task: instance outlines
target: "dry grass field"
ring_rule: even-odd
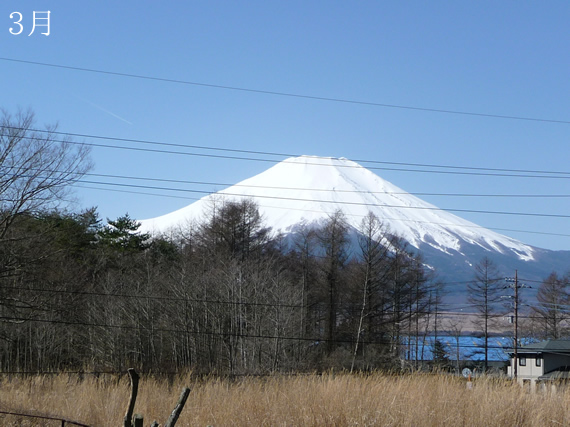
[[[515,426],[570,426],[570,393],[529,393],[505,380],[476,379],[472,389],[467,391],[465,379],[442,375],[416,375],[394,376],[380,374],[366,375],[328,374],[304,376],[279,376],[263,378],[246,378],[234,381],[215,379],[196,381],[189,376],[180,378],[169,385],[168,381],[142,377],[135,412],[144,414],[146,427],[154,420],[164,423],[172,410],[184,386],[190,386],[192,391],[177,425],[182,426]],[[76,378],[61,375],[56,377],[41,376],[25,379],[3,378],[0,384],[0,411],[13,411],[60,416],[94,426],[121,426],[130,391],[128,378],[86,379],[80,382]],[[62,425],[45,421],[35,423],[10,416],[0,416],[0,426]]]

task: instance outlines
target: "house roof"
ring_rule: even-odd
[[[559,339],[557,340],[547,340],[536,343],[532,343],[524,346],[519,347],[517,350],[518,353],[570,353],[570,340],[563,340]],[[510,349],[511,354],[514,349]]]

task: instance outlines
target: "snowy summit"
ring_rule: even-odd
[[[394,233],[403,238],[416,248],[428,246],[448,254],[460,253],[464,244],[477,246],[484,250],[513,256],[526,261],[533,259],[533,247],[516,240],[484,228],[438,208],[404,191],[357,163],[347,159],[310,156],[302,156],[287,159],[261,173],[171,213],[155,218],[141,221],[141,231],[153,233],[165,233],[185,224],[202,218],[214,201],[218,203],[223,199],[231,200],[246,197],[256,201],[266,223],[276,231],[291,232],[301,223],[309,225],[321,222],[338,209],[343,211],[349,224],[357,230],[364,216],[371,210]]]

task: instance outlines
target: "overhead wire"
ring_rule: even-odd
[[[442,210],[457,212],[483,213],[507,215],[513,214],[527,216],[536,216],[559,217],[564,218],[570,216],[566,215],[531,213],[515,213],[496,211],[487,211],[456,209],[447,209],[443,208]],[[198,192],[204,194],[209,194],[211,193],[198,190],[192,190],[170,189],[162,187],[139,186],[135,185],[112,183],[83,181],[88,183],[102,185],[122,186],[134,188],[142,188],[162,190]],[[149,150],[153,152],[165,152],[171,154],[185,154],[211,156],[197,153],[174,152],[163,150]],[[66,140],[56,140],[55,142],[69,143],[83,145],[91,145],[100,146],[101,144],[82,143]],[[104,145],[103,146],[111,148],[119,148],[136,150],[149,151],[148,149],[144,149],[133,147],[123,147]],[[445,173],[461,173],[456,171],[428,171],[408,170],[416,172]],[[550,176],[532,176],[543,178],[570,178],[570,176]],[[547,173],[566,174],[566,172],[549,172]],[[495,176],[505,176],[505,174],[489,174]],[[279,198],[278,196],[257,196],[264,197]],[[2,126],[5,128],[22,129],[8,126]],[[352,167],[361,167],[357,165],[344,165]],[[423,209],[440,209],[438,208],[433,208],[423,207]],[[231,195],[240,197],[244,195],[236,194]],[[299,199],[301,201],[316,201],[308,199],[303,200]],[[246,159],[244,158],[238,158],[231,156],[235,159]],[[521,177],[524,175],[513,175],[517,177]],[[154,144],[161,144],[163,143],[151,142]],[[323,166],[322,164],[316,163],[315,165]],[[135,140],[141,142],[149,142],[147,141]],[[397,206],[385,206],[388,207],[399,207]],[[523,177],[530,177],[528,174]],[[323,202],[330,203],[328,200]],[[339,204],[344,202],[335,202]],[[408,209],[413,207],[404,207]],[[263,160],[267,161],[267,159],[258,159]],[[229,156],[221,156],[226,158]],[[52,132],[50,131],[42,131],[45,132]]]
[[[247,194],[231,193],[221,193],[226,196],[247,198],[254,197],[287,200],[302,202],[318,202],[343,205],[343,204],[354,205],[361,205],[373,207],[401,208],[412,209],[422,209],[422,208],[413,206],[371,204],[351,202],[293,198],[288,198],[276,196],[259,196]],[[76,181],[79,183],[85,183],[118,187],[134,188],[196,193],[208,195],[214,195],[219,193],[198,190],[171,188],[173,187],[157,187],[129,184],[113,183],[83,180]],[[533,213],[507,212],[503,212],[446,208],[437,208],[423,208],[427,209],[446,211],[452,212],[456,211],[474,213],[545,217],[569,218],[570,215],[564,215]],[[529,234],[546,235],[564,237],[570,237],[570,234],[546,232],[529,230],[513,229],[490,227],[485,227],[473,224],[474,225],[464,225],[463,228],[484,229],[498,231],[513,232],[517,232]],[[112,191],[131,194],[140,194],[158,197],[168,197],[186,200],[198,201],[202,198],[183,197],[161,193],[161,194],[113,189],[73,184],[79,187],[104,191]],[[444,226],[452,226],[455,224],[413,219],[395,218],[391,218],[382,216],[378,218],[382,221],[392,221],[439,225]],[[284,207],[259,204],[259,206],[269,209],[284,209],[289,211],[328,213],[323,211],[318,211],[305,208],[295,208],[290,206]],[[363,217],[366,215],[360,215],[349,213],[344,214],[348,216]]]
[[[232,187],[262,189],[299,191],[304,192],[309,191],[314,192],[337,193],[373,194],[392,195],[434,196],[441,197],[476,197],[523,198],[570,198],[570,194],[493,194],[455,193],[437,193],[425,192],[385,191],[351,190],[341,189],[302,187],[273,186],[265,185],[257,185],[237,183],[237,184],[214,182],[171,179],[143,177],[109,174],[89,173],[85,173],[84,176],[90,176],[104,178],[120,179],[144,181],[163,182],[178,184],[187,184],[218,187]]]
[[[280,91],[255,89],[251,88],[207,83],[178,79],[157,77],[153,76],[81,67],[12,58],[0,57],[2,61],[77,71],[146,80],[218,89],[267,95],[320,101],[367,106],[416,111],[447,114],[500,119],[516,120],[536,122],[564,124],[570,124],[570,120],[562,120],[520,116],[495,114],[445,109],[411,106],[356,100],[342,98],[319,96]]]
[[[152,331],[152,333],[169,333],[212,336],[229,337],[259,339],[269,339],[273,340],[278,339],[286,341],[301,341],[310,342],[316,345],[329,342],[342,343],[353,343],[354,339],[339,338],[332,340],[322,337],[305,337],[280,335],[260,334],[229,332],[219,332],[203,330],[193,330],[157,327],[149,328],[141,325],[137,326],[131,325],[118,325],[103,323],[94,323],[66,320],[41,319],[30,317],[4,316],[0,316],[0,321],[25,322],[31,322],[63,325],[68,326],[81,326],[140,331]],[[379,340],[360,340],[360,344],[389,344],[392,342],[383,338]],[[480,349],[482,346],[471,344],[464,344],[459,347]],[[487,348],[504,349],[499,345],[488,345]],[[401,343],[402,348],[406,348],[407,343]],[[408,337],[408,334],[402,334],[402,337]],[[415,337],[415,335],[410,335],[410,337]],[[450,338],[450,335],[445,336]]]
[[[251,194],[247,195],[236,193],[225,192],[224,194],[236,197],[251,197],[280,200],[307,202],[332,203],[339,205],[347,205],[377,207],[405,209],[426,210],[431,210],[435,211],[440,210],[451,212],[476,213],[502,215],[532,216],[537,217],[564,218],[570,218],[570,215],[560,214],[533,213],[525,212],[511,212],[449,208],[443,208],[428,206],[417,206],[395,205],[345,201],[306,199],[295,197],[290,197],[270,195],[255,195]],[[80,178],[77,182],[100,185],[117,186],[132,188],[149,189],[167,191],[196,193],[208,195],[212,194],[212,192],[201,190],[186,189],[162,187],[154,187],[145,185],[125,184],[113,182],[90,181]],[[152,179],[152,180],[164,182],[182,182],[178,180]],[[113,148],[123,148],[147,151],[147,149],[143,149],[130,147],[119,147],[113,146]],[[370,194],[391,194],[387,192],[380,192],[376,193],[367,191],[361,193]],[[140,179],[142,178],[122,177],[115,175],[109,177],[128,179]],[[71,142],[82,145],[90,145],[87,143]],[[284,189],[287,187],[274,187],[277,189]],[[60,142],[69,142],[62,139]],[[457,173],[448,171],[445,173]],[[101,173],[96,176],[104,176]],[[438,172],[432,171],[423,171],[426,172]],[[323,165],[318,163],[314,165]],[[570,178],[570,176],[563,178]]]
[[[164,197],[192,201],[198,201],[202,198],[180,196],[162,193],[155,193],[135,191],[114,189],[85,185],[80,185],[74,184],[78,187],[95,190],[110,192],[116,192],[128,194],[134,194],[158,197]],[[473,224],[463,226],[466,228],[494,230],[492,231],[512,232],[563,237],[570,237],[570,234],[535,231],[517,229],[513,229],[493,227],[485,227]],[[427,221],[411,219],[384,217],[378,217],[382,221],[388,221],[409,222],[421,224],[428,224],[449,226],[453,224],[431,221]],[[271,206],[261,203],[257,205],[262,208],[281,209],[291,211],[309,212],[329,214],[335,214],[331,211],[320,211],[308,209],[289,207],[283,207]],[[365,215],[360,215],[347,212],[345,216],[365,218]]]
[[[221,193],[226,196],[239,197],[253,197],[263,199],[303,202],[315,202],[347,206],[359,206],[389,208],[436,211],[475,213],[501,215],[528,216],[537,217],[560,218],[570,218],[570,215],[564,214],[553,214],[529,212],[513,212],[482,210],[432,207],[430,206],[417,206],[395,205],[361,202],[326,200],[292,197],[265,195],[252,195],[227,192]],[[186,189],[130,184],[113,183],[80,179],[76,182],[91,184],[114,186],[133,188],[160,190],[195,193],[207,195],[216,194],[209,191],[201,190]]]
[[[216,187],[233,187],[276,190],[282,190],[306,192],[307,191],[313,192],[359,194],[403,195],[422,196],[451,197],[514,198],[570,198],[570,194],[532,194],[524,193],[518,194],[506,193],[456,193],[413,192],[399,191],[379,191],[348,189],[326,188],[302,187],[278,186],[236,183],[237,184],[217,182],[161,178],[144,177],[128,175],[107,174],[86,172],[81,174],[83,176],[89,176],[101,178],[141,181],[163,182],[177,184],[186,184]],[[3,172],[13,169],[19,169],[15,166],[0,166]],[[45,169],[44,172],[57,173],[63,173],[63,171]],[[31,167],[29,170],[38,170]],[[330,166],[323,163],[322,166]]]
[[[358,162],[374,164],[380,164],[447,169],[452,170],[424,170],[378,167],[369,167],[369,169],[394,170],[410,172],[463,174],[474,175],[520,177],[533,178],[570,178],[570,172],[535,170],[509,169],[488,168],[446,165],[427,164],[365,160],[355,160]],[[248,150],[241,150],[216,147],[210,147],[194,145],[165,143],[165,142],[123,138],[77,133],[69,133],[52,130],[28,129],[33,132],[45,132],[53,134],[78,137],[91,138],[146,144],[152,144],[164,146],[172,146],[205,150],[211,150],[284,157],[295,155],[288,153],[282,153]],[[212,155],[201,153],[192,153],[164,150],[146,150],[135,147],[110,146],[104,144],[82,143],[66,140],[60,140],[60,142],[95,146],[107,148],[157,152],[169,154],[202,156],[242,160],[276,162],[275,160],[246,157]],[[470,195],[458,193],[452,195],[459,197],[522,197],[518,195]],[[511,215],[511,212],[487,211],[477,211],[454,209],[442,209],[447,211],[501,214]],[[513,213],[519,215],[560,217],[564,218],[569,216],[552,214],[520,213]],[[568,195],[526,195],[526,197],[568,197]],[[100,185],[118,185],[115,183],[96,183]],[[418,195],[439,195],[432,193],[418,193]],[[139,187],[166,190],[162,187]],[[16,127],[4,126],[4,128],[21,129]],[[543,234],[545,233],[529,231],[529,233]],[[546,233],[550,235],[560,235],[557,233]],[[178,189],[170,189],[170,191],[182,191]],[[315,165],[324,166],[317,162]],[[314,191],[328,191],[318,189]],[[483,174],[479,171],[488,171]],[[478,172],[465,172],[469,170]],[[509,173],[496,173],[498,172],[511,172]],[[203,183],[207,185],[216,183]],[[544,174],[542,175],[530,175],[532,174]],[[183,190],[187,191],[197,191],[195,190]]]
[[[94,139],[134,143],[138,144],[217,151],[270,156],[278,156],[282,158],[278,160],[253,157],[244,157],[195,153],[180,151],[149,149],[67,140],[50,139],[51,141],[76,145],[82,145],[103,148],[119,149],[168,154],[217,158],[233,160],[260,161],[260,162],[279,163],[292,157],[300,157],[300,154],[293,154],[233,149],[217,147],[212,147],[136,139],[65,132],[26,128],[20,128],[13,126],[0,125],[0,128],[19,130],[27,130],[31,132],[40,132],[58,135]],[[452,169],[450,170],[428,170],[381,167],[366,167],[371,170],[386,170],[408,172],[433,173],[463,175],[509,177],[536,178],[559,178],[570,179],[570,172],[564,171],[531,170],[519,169],[492,168],[461,166],[395,162],[355,159],[344,159],[352,162],[428,168],[437,169]],[[305,162],[304,164],[325,167],[360,168],[363,166],[347,164],[334,165],[315,162]],[[344,160],[337,158],[330,158],[334,160]],[[22,138],[31,138],[25,136]]]
[[[212,304],[250,306],[289,308],[305,308],[317,305],[320,306],[326,306],[331,304],[324,302],[320,302],[313,304],[288,304],[276,302],[265,303],[246,301],[227,301],[216,299],[193,298],[189,297],[156,295],[147,295],[74,290],[26,287],[20,286],[3,286],[2,290],[15,291],[34,292],[52,294],[59,294],[77,296],[90,296],[120,298],[135,299],[157,301],[186,302]],[[477,315],[478,311],[460,311],[464,309],[474,309],[482,304],[457,303],[449,302],[431,303],[432,306],[442,307],[438,314],[445,315],[468,316]],[[436,285],[444,287],[451,285],[469,285],[477,280],[468,280],[466,281],[441,282],[437,281],[430,284],[432,288]],[[414,313],[425,314],[433,314],[433,311],[422,310],[413,310]],[[356,306],[360,311],[361,303],[346,303],[342,306]],[[385,309],[383,312],[387,314],[394,314],[393,309]],[[442,290],[441,293],[447,296],[451,294],[446,290]],[[495,314],[490,317],[503,317],[503,314]],[[421,305],[430,305],[429,302],[424,301]],[[557,305],[570,307],[570,304],[561,304]],[[423,291],[427,296],[430,288]],[[455,307],[450,311],[449,307]]]

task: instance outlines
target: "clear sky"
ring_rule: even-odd
[[[477,168],[554,172],[550,173],[523,172],[522,177],[424,172],[435,168],[374,164],[377,174],[410,193],[438,193],[420,197],[442,208],[512,213],[462,213],[464,218],[536,246],[570,251],[570,1],[465,1],[221,1],[149,2],[93,0],[3,0],[0,5],[0,107],[12,112],[29,107],[35,111],[39,125],[58,122],[61,132],[216,148],[246,150],[298,155],[305,154],[398,163],[442,165],[460,168],[438,170],[475,173]],[[97,206],[102,217],[115,218],[127,212],[136,219],[147,219],[181,208],[204,194],[170,189],[214,191],[259,173],[284,157],[76,137],[80,141],[109,147],[93,147],[94,174],[118,176],[88,176],[77,191],[78,209]],[[32,35],[33,12],[50,11],[50,35],[43,35],[47,27],[37,27]],[[181,83],[37,65],[32,62],[187,82]],[[352,103],[228,89],[227,87],[363,102]],[[191,153],[181,154],[120,149],[116,146]],[[202,181],[207,185],[152,181],[147,179]],[[208,157],[203,154],[262,159],[266,161]],[[16,12],[22,14],[23,33],[13,36],[19,29]],[[482,115],[453,114],[427,110],[474,113]],[[541,120],[506,119],[497,115]],[[513,172],[478,171],[509,175]]]

